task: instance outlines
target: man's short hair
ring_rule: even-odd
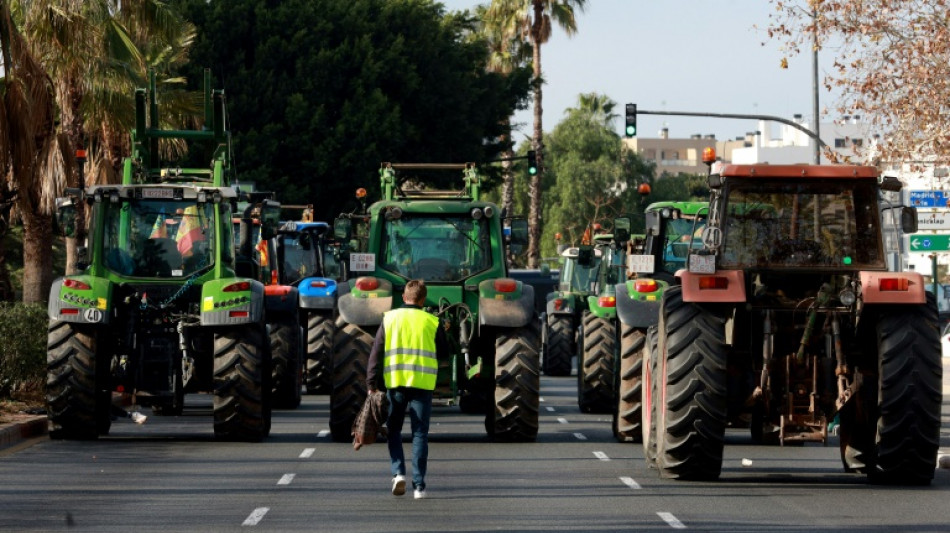
[[[417,305],[423,305],[427,296],[427,288],[424,281],[420,279],[414,279],[407,282],[403,294],[403,298],[404,302]]]

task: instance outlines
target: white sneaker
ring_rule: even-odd
[[[137,424],[141,425],[145,423],[148,417],[137,411],[133,411],[130,415],[131,420]]]
[[[416,488],[413,493],[414,499],[425,499],[426,497],[426,493],[425,489],[420,489]]]
[[[397,475],[393,477],[392,488],[392,494],[396,496],[401,496],[405,494],[406,488],[406,477],[403,475]]]

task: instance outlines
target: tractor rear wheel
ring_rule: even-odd
[[[583,413],[611,413],[615,407],[617,400],[614,388],[614,360],[616,348],[616,327],[613,320],[598,317],[586,310],[582,317],[583,322],[581,334],[581,353],[578,363],[578,404]]]
[[[657,448],[657,465],[662,477],[693,480],[713,480],[718,478],[721,472],[727,412],[727,382],[724,314],[712,307],[682,302],[682,287],[672,287],[664,293],[661,307],[658,346],[658,363]]]
[[[272,383],[273,407],[281,409],[294,409],[300,405],[302,384],[300,327],[297,313],[279,313],[270,324],[270,341],[272,357]]]
[[[337,319],[332,354],[332,388],[330,394],[330,415],[329,420],[332,439],[337,442],[345,442],[352,439],[352,426],[367,396],[366,381],[368,358],[374,339],[372,335],[358,326],[346,322],[341,318]]]
[[[642,439],[641,421],[642,387],[645,381],[643,374],[644,355],[646,351],[646,332],[644,328],[637,328],[621,324],[619,380],[617,390],[617,408],[614,414],[613,421],[614,435],[618,442],[636,442]]]
[[[544,352],[544,373],[549,376],[570,376],[572,365],[571,360],[575,350],[575,330],[573,317],[568,315],[548,315],[543,326],[546,328]]]
[[[330,360],[333,346],[333,339],[335,328],[332,314],[315,312],[308,315],[307,332],[306,377],[306,389],[308,394],[329,394],[332,384],[332,376]]]
[[[271,414],[270,349],[264,326],[259,324],[246,324],[223,328],[214,335],[214,391],[213,406],[214,432],[217,439],[235,441],[260,441],[269,434]]]
[[[641,388],[642,421],[641,425],[644,456],[649,467],[656,468],[657,436],[657,402],[658,398],[657,389],[657,330],[655,326],[650,326],[647,331],[643,359],[643,370]]]
[[[540,395],[540,367],[536,328],[527,325],[516,329],[499,329],[495,343],[495,355],[494,374],[495,378],[494,407],[487,415],[491,419],[486,419],[486,428],[493,439],[501,441],[522,442],[530,442],[537,439]]]
[[[96,439],[101,434],[107,434],[111,423],[111,394],[102,392],[97,381],[97,347],[98,331],[91,326],[55,320],[50,320],[48,329],[46,400],[51,427],[49,433],[52,439]]]
[[[871,483],[922,485],[929,484],[934,476],[940,437],[942,393],[942,366],[936,305],[929,293],[927,305],[894,307],[880,314],[877,323],[879,386],[877,432],[874,463],[868,466],[867,472]]]

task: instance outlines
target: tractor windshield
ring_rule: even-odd
[[[699,217],[671,219],[667,221],[664,247],[662,268],[666,272],[673,274],[686,267],[686,263],[690,250],[698,250],[703,248],[701,236],[706,224],[705,215]]]
[[[592,293],[597,292],[598,275],[602,260],[599,249],[596,254],[593,254],[590,262],[584,265],[579,264],[577,255],[565,257],[561,275],[561,281],[559,287],[561,291]]]
[[[382,268],[408,279],[422,279],[426,281],[443,282],[459,281],[489,268],[492,264],[489,223],[485,218],[477,220],[467,216],[438,216],[416,215],[406,213],[399,218],[386,221],[383,232],[380,256]]]
[[[278,235],[279,246],[282,251],[282,260],[281,271],[285,277],[283,284],[292,284],[303,278],[315,276],[321,276],[316,254],[309,239],[310,237],[301,233]]]
[[[722,262],[724,266],[741,268],[809,267],[848,268],[880,267],[884,265],[875,182],[854,180],[759,180],[730,180],[727,195]]]
[[[172,278],[188,276],[214,263],[214,206],[209,203],[198,204],[193,201],[151,200],[129,200],[116,203],[107,202],[102,204],[105,210],[105,219],[103,252],[107,268],[120,275],[159,278]]]

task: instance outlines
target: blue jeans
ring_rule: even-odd
[[[428,452],[428,434],[432,407],[433,391],[403,387],[388,389],[390,408],[387,422],[388,438],[388,447],[391,460],[391,471],[393,476],[406,474],[402,437],[401,433],[407,409],[410,417],[412,436],[412,446],[413,488],[424,489]]]

